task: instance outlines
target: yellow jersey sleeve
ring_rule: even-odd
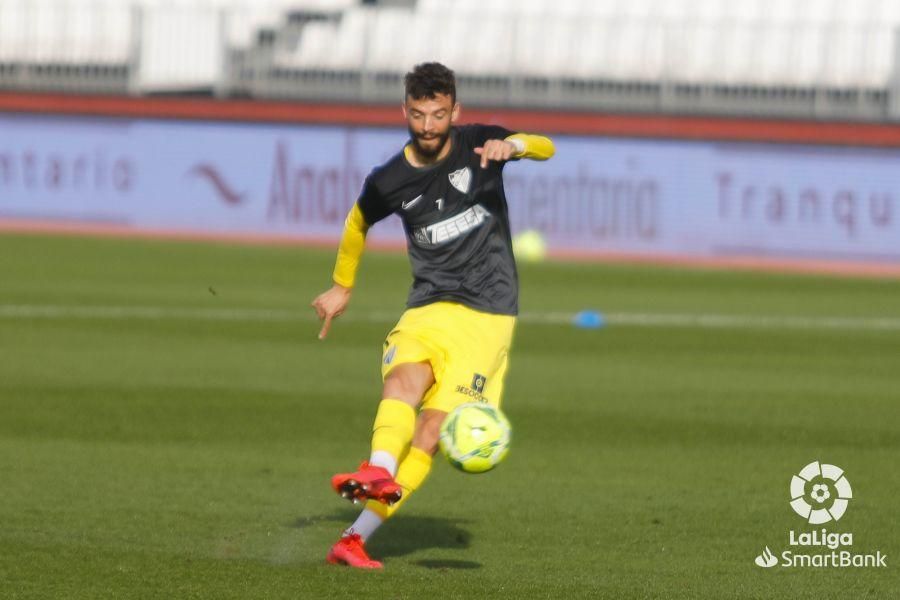
[[[504,138],[517,146],[518,150],[515,155],[516,158],[525,158],[542,161],[551,158],[555,153],[555,148],[552,140],[544,136],[521,133],[517,133]]]
[[[355,203],[347,216],[339,247],[333,275],[333,282],[344,287],[352,288],[355,282],[356,274],[364,248],[366,235],[369,228],[357,203]]]

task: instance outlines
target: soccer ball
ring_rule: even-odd
[[[547,245],[545,239],[539,231],[533,229],[524,231],[513,237],[513,251],[516,259],[525,262],[540,262],[544,260],[547,254]]]
[[[510,422],[498,408],[482,403],[466,403],[454,409],[443,421],[440,432],[440,447],[450,463],[459,470],[469,473],[481,473],[492,469],[504,459],[508,452],[511,436]]]

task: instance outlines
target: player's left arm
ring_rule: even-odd
[[[515,133],[503,139],[488,139],[480,148],[475,148],[475,152],[481,156],[481,167],[486,169],[489,161],[505,161],[522,158],[542,161],[551,158],[555,152],[555,148],[551,139],[544,136],[522,133]]]

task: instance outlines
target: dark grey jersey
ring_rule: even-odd
[[[514,133],[499,126],[469,125],[451,129],[452,149],[439,163],[421,168],[412,167],[402,151],[367,176],[358,204],[367,223],[371,225],[393,213],[398,213],[403,221],[414,280],[409,294],[407,306],[416,307],[442,300],[455,301],[485,312],[514,315],[518,313],[518,278],[512,250],[507,206],[502,179],[503,163],[491,161],[486,169],[480,168],[480,156],[473,151],[490,139],[503,139]]]

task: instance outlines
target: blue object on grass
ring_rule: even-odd
[[[576,327],[590,329],[596,329],[605,326],[606,322],[602,314],[598,312],[590,310],[583,310],[574,316],[573,323]]]

